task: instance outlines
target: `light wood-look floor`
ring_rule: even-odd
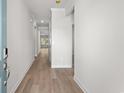
[[[72,69],[51,69],[48,63],[48,54],[47,49],[42,49],[42,51],[38,58],[35,61],[30,69],[22,82],[15,93],[83,93],[76,83],[74,82],[72,74]]]

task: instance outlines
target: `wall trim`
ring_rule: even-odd
[[[30,68],[34,62],[34,61],[30,64],[29,65],[27,69],[26,67],[26,69],[23,76],[19,79],[21,80],[18,80],[16,84],[14,86],[10,92],[8,90],[7,93],[15,93],[17,89],[26,75]],[[35,60],[34,58],[33,60]]]
[[[84,93],[90,93],[88,92],[87,92],[86,88],[79,82],[81,81],[78,77],[74,76],[74,81],[77,83]]]
[[[65,8],[51,8],[51,11],[65,11]]]
[[[72,66],[68,65],[60,65],[62,66],[58,65],[52,65],[51,68],[72,68]]]

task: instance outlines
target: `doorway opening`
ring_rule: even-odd
[[[48,35],[42,35],[41,33],[40,38],[40,46],[41,50],[43,48],[48,48],[48,44],[49,44],[48,40],[48,38],[49,40]]]
[[[51,34],[50,36],[51,32],[50,34],[49,24],[47,24],[44,26],[43,27],[41,23],[39,26],[38,24],[38,30],[40,33],[39,44],[40,42],[40,52],[42,55],[45,51],[45,54],[49,55],[48,56],[48,60],[47,58],[48,62],[47,62],[49,66],[50,68],[51,66],[51,46],[50,48],[51,44],[50,46],[51,37],[50,39]]]

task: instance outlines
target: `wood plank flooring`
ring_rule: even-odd
[[[39,56],[35,61],[30,69],[22,82],[15,93],[83,93],[82,91],[74,81],[73,78],[72,73],[73,75],[73,70],[71,69],[51,69],[48,63],[48,51],[47,49],[43,49],[42,48],[41,53]]]

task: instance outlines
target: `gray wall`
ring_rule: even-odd
[[[34,59],[34,41],[34,34],[32,30],[32,26],[30,22],[29,23],[30,16],[29,16],[27,8],[24,6],[23,1],[24,0],[9,0],[7,1],[8,7],[7,5],[8,13],[8,18],[7,22],[8,28],[7,35],[7,41],[9,52],[9,56],[7,61],[8,63],[9,69],[11,70],[11,74],[9,79],[8,82],[8,93],[14,93],[15,90],[23,78],[25,74],[28,70]]]
[[[77,83],[89,93],[119,93],[124,92],[124,1],[122,0],[77,0],[77,2],[75,8],[75,39],[76,37],[75,44],[75,79]]]

